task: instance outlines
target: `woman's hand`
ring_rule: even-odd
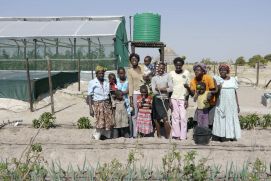
[[[173,105],[171,101],[171,99],[169,99],[169,107],[173,112]]]
[[[94,111],[91,105],[89,107],[90,112],[90,116],[93,117],[94,117]]]
[[[187,109],[189,105],[187,100],[185,100],[184,104],[184,108]]]

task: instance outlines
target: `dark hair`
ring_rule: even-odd
[[[117,76],[113,73],[109,73],[108,77],[112,76],[116,77]]]
[[[151,62],[152,60],[151,56],[147,56],[143,59],[147,59],[146,58],[150,60]]]
[[[182,62],[180,63],[184,64],[184,58],[178,57],[177,57],[173,60],[174,64],[177,64],[177,62]]]
[[[123,70],[125,73],[125,71],[124,67],[120,67],[117,69],[117,73],[119,73],[119,71]]]
[[[129,57],[130,62],[132,58],[132,57],[136,57],[138,59],[138,63],[140,60],[140,56],[139,55],[135,53],[131,53]]]
[[[166,64],[162,62],[161,62],[157,65],[160,66],[161,65],[166,66]]]
[[[141,85],[140,88],[140,92],[143,92],[141,91],[146,90],[148,93],[148,89],[146,85]]]

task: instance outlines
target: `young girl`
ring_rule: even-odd
[[[149,134],[153,132],[153,128],[151,116],[152,104],[152,100],[151,96],[148,95],[148,89],[146,85],[142,85],[140,88],[140,92],[141,94],[137,99],[138,113],[137,120],[136,125],[137,123],[137,129],[138,133],[145,135]]]
[[[118,76],[117,80],[117,84],[118,90],[120,90],[122,92],[123,98],[125,102],[126,106],[126,110],[128,114],[129,126],[129,131],[130,137],[133,137],[133,124],[131,116],[130,103],[129,96],[129,87],[128,80],[126,76],[126,72],[124,68],[123,67],[119,67],[117,71]]]
[[[117,81],[116,77],[114,73],[110,73],[108,76],[108,78],[110,86],[110,92],[113,93],[118,89],[117,86]]]
[[[208,99],[207,99],[209,91],[206,91],[206,84],[203,82],[198,82],[196,88],[196,93],[194,97],[194,101],[197,102],[197,107],[196,114],[194,115],[198,116],[196,118],[199,127],[204,127],[208,128],[209,120],[209,110],[210,104],[208,103]]]
[[[129,136],[128,117],[127,106],[123,98],[122,92],[120,90],[116,90],[115,93],[115,99],[113,103],[113,107],[115,111],[114,115],[115,121],[115,125],[113,131],[113,138],[124,137],[128,138]]]

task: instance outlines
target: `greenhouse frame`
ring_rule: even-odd
[[[119,67],[128,67],[128,44],[125,23],[125,18],[122,16],[100,17],[88,16],[86,17],[31,17],[27,18],[17,17],[4,17],[0,18],[0,98],[10,98],[22,100],[37,100],[43,94],[49,92],[49,84],[48,86],[49,76],[52,80],[52,85],[53,89],[65,87],[68,83],[79,82],[80,88],[80,72],[83,71],[91,72],[93,80],[93,72],[96,66],[100,65],[105,67],[109,70],[115,70]],[[43,71],[53,70],[51,76]],[[48,58],[50,62],[48,65]]]
[[[118,67],[128,67],[128,44],[125,26],[125,18],[122,16],[104,16],[99,17],[95,16],[88,16],[84,17],[31,17],[27,18],[19,17],[14,17],[10,18],[4,17],[0,18],[0,70],[8,70],[13,69],[20,70],[24,70],[24,60],[28,57],[30,64],[30,70],[47,70],[45,57],[49,56],[52,61],[52,70],[76,70],[76,60],[81,59],[81,70],[92,70],[97,65],[102,65],[110,69],[115,69]]]

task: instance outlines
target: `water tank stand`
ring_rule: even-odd
[[[166,47],[166,45],[162,42],[141,42],[131,41],[131,49],[132,53],[135,53],[135,49],[136,47],[143,48],[159,48],[160,57],[160,61],[164,63],[164,47]]]

